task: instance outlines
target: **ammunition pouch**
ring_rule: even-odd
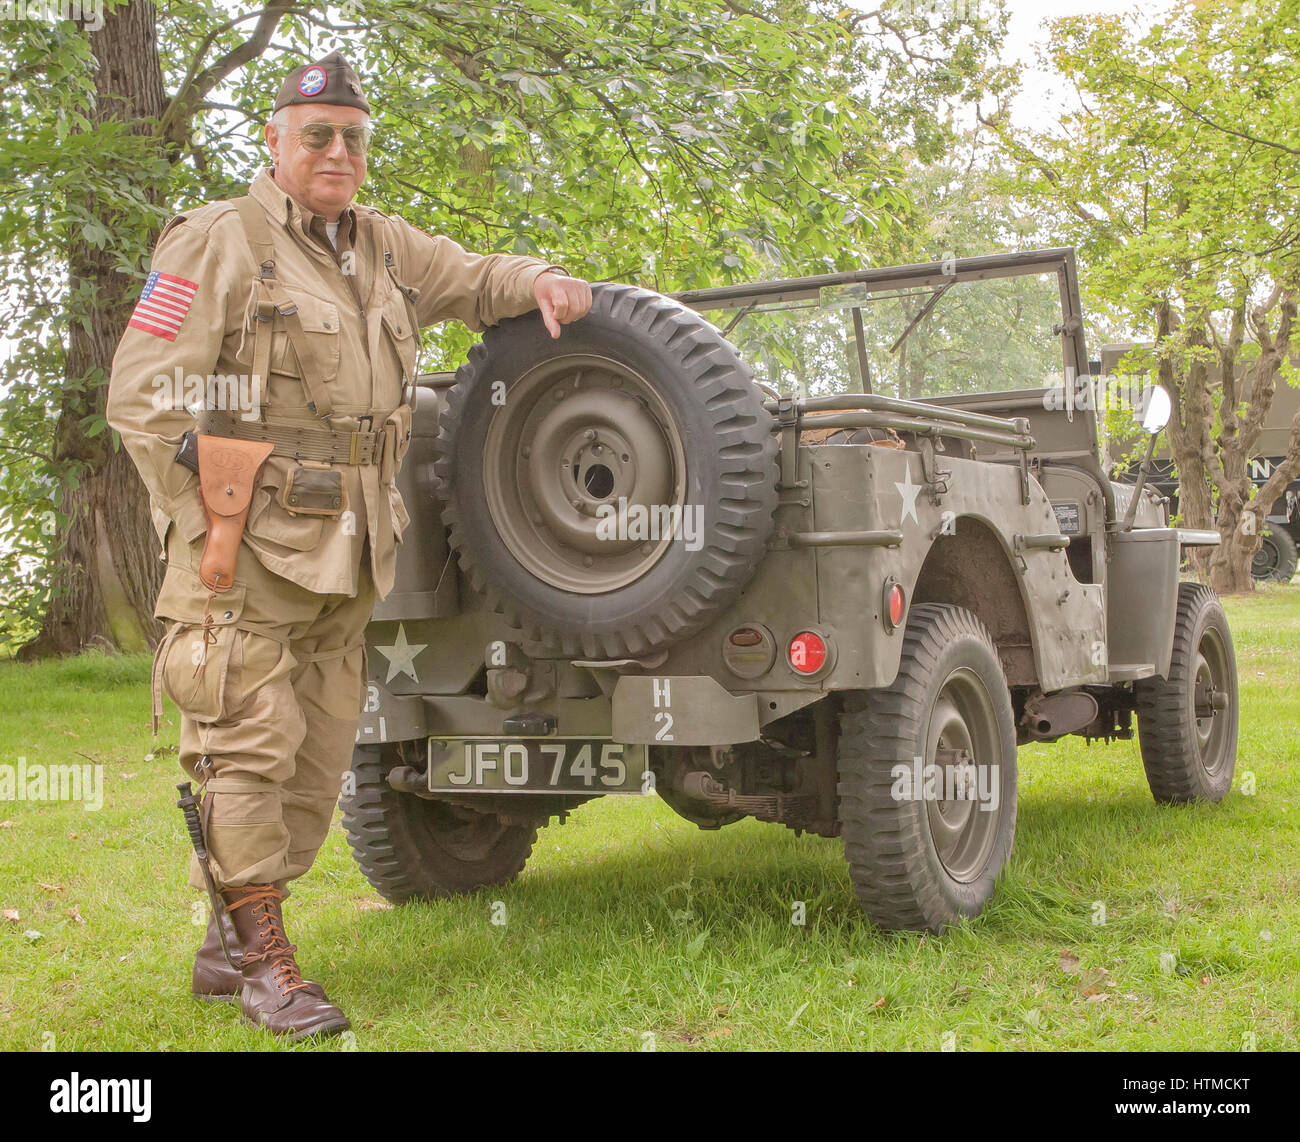
[[[380,462],[380,486],[392,483],[402,459],[409,449],[412,429],[412,405],[403,402],[386,420],[382,429],[383,435],[382,456]]]
[[[346,507],[346,493],[341,469],[300,464],[289,470],[279,496],[279,505],[291,514],[337,518]]]
[[[199,573],[203,586],[215,593],[224,593],[233,586],[237,559],[252,496],[266,459],[272,454],[273,445],[266,442],[243,441],[200,433],[197,437],[200,495],[208,525]]]

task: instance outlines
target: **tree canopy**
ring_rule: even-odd
[[[1300,468],[1300,422],[1293,429],[1287,460],[1257,494],[1245,471],[1279,383],[1287,383],[1300,274],[1296,157],[1300,152],[1300,7],[1295,0],[1269,0],[1252,5],[1179,2],[1145,33],[1134,17],[1079,17],[1054,21],[1048,48],[1051,65],[1071,85],[1073,107],[1052,130],[1022,130],[1003,112],[984,116],[1016,167],[1011,186],[1017,195],[1052,211],[1055,232],[1079,249],[1091,303],[1116,322],[1137,329],[1155,348],[1129,361],[1133,368],[1151,368],[1176,398],[1169,436],[1180,475],[1180,508],[1192,526],[1218,526],[1224,541],[1208,561],[1213,584],[1223,590],[1249,589],[1249,561],[1268,508]]]
[[[667,290],[745,278],[850,267],[886,248],[908,204],[900,173],[908,156],[940,156],[952,137],[951,109],[984,89],[998,22],[889,10],[862,12],[809,0],[475,0],[453,3],[357,0],[331,5],[278,0],[237,10],[196,0],[157,6],[140,0],[106,0],[104,24],[28,20],[0,24],[0,246],[9,284],[1,300],[11,345],[0,403],[0,434],[7,462],[0,483],[0,597],[11,645],[39,630],[38,653],[101,644],[131,646],[155,636],[150,603],[159,573],[141,490],[103,421],[103,395],[112,352],[143,278],[152,241],[168,216],[191,205],[240,193],[262,159],[260,129],[285,70],[337,47],[352,59],[375,109],[376,145],[364,200],[477,249],[540,253],[590,278],[628,280]],[[469,342],[465,330],[449,329],[428,335],[426,367],[455,365]]]

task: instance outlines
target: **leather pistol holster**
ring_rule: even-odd
[[[233,586],[236,563],[252,497],[266,460],[274,450],[274,443],[241,440],[198,433],[196,437],[200,493],[208,525],[199,573],[203,585],[216,594],[226,592]]]

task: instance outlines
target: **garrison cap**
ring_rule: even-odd
[[[273,112],[290,105],[319,103],[355,107],[369,114],[371,109],[363,93],[358,77],[350,65],[337,50],[318,61],[295,68],[285,79],[274,104]]]

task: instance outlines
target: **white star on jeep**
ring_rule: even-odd
[[[916,485],[911,482],[910,470],[905,459],[905,482],[895,482],[895,486],[902,498],[902,510],[900,518],[900,524],[910,515],[911,519],[919,524],[919,518],[916,511],[916,501],[919,493],[925,485]]]
[[[414,660],[421,651],[427,648],[428,644],[412,644],[407,641],[404,624],[400,624],[394,644],[387,646],[375,646],[390,662],[384,684],[390,683],[397,674],[404,673],[418,683],[419,681],[414,665]]]

